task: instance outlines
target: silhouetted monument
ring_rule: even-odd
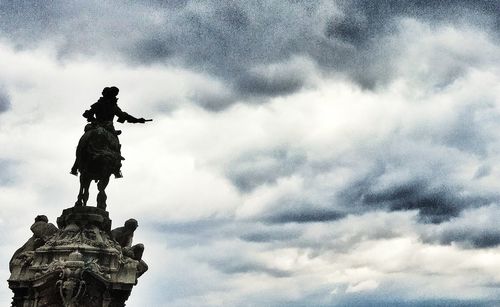
[[[118,87],[106,87],[102,93],[102,97],[82,115],[89,121],[78,144],[75,163],[71,170],[72,174],[77,175],[80,171],[80,189],[75,206],[64,210],[57,220],[57,226],[51,223],[45,215],[37,216],[31,228],[33,235],[25,244],[14,253],[9,266],[11,273],[8,283],[14,294],[12,307],[79,307],[115,307],[124,306],[137,280],[148,268],[142,257],[145,247],[141,244],[132,245],[133,235],[139,224],[135,219],[128,219],[123,226],[112,230],[108,212],[106,210],[106,195],[104,191],[112,173],[118,178],[122,177],[120,168],[122,159],[118,137],[121,132],[114,129],[113,120],[116,115],[119,122],[144,123],[151,120],[138,119],[122,111],[117,104]],[[88,189],[92,180],[96,181],[98,186],[97,207],[87,207]]]
[[[99,193],[97,197],[97,208],[106,209],[106,198],[105,189],[108,185],[111,174],[114,174],[116,178],[121,178],[121,161],[125,159],[121,155],[121,147],[118,137],[122,131],[114,129],[113,122],[114,117],[118,116],[118,122],[143,123],[150,121],[143,118],[136,118],[122,111],[117,105],[119,88],[115,87],[105,87],[102,92],[102,97],[87,110],[83,114],[89,123],[84,130],[85,132],[78,143],[75,162],[71,170],[71,174],[76,175],[80,172],[80,189],[75,206],[85,206],[88,200],[89,194],[89,187],[92,180],[96,180]]]

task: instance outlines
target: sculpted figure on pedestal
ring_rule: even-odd
[[[33,235],[42,241],[43,241],[42,245],[43,244],[51,237],[60,230],[53,224],[48,222],[48,217],[44,215],[40,215],[35,218],[35,223],[30,227],[31,231],[35,234]]]
[[[48,222],[47,216],[43,215],[38,215],[35,220],[34,224],[30,228],[34,235],[20,248],[15,252],[10,261],[10,270],[12,273],[12,266],[23,263],[27,264],[31,260],[33,256],[33,252],[39,247],[43,246],[48,239],[60,230],[53,224]]]
[[[122,251],[124,255],[132,259],[139,261],[138,267],[138,276],[142,275],[142,274],[148,270],[147,264],[142,260],[142,256],[144,251],[144,245],[139,243],[139,244],[132,245],[133,239],[133,235],[138,226],[138,222],[134,219],[130,219],[125,222],[124,227],[119,227],[111,231],[112,238],[122,247]]]
[[[121,178],[121,161],[125,159],[121,155],[121,147],[118,136],[122,132],[114,129],[113,122],[116,115],[118,118],[118,122],[122,123],[126,121],[130,123],[144,123],[152,120],[147,120],[143,118],[136,118],[121,110],[117,105],[119,88],[113,86],[104,88],[102,92],[102,97],[87,110],[83,114],[89,123],[86,125],[84,134],[79,141],[76,152],[76,159],[70,173],[77,176],[80,171],[80,188],[77,200],[74,206],[85,206],[88,200],[89,194],[89,187],[92,180],[97,181],[97,187],[99,192],[97,198],[97,208],[106,209],[106,198],[105,189],[109,182],[109,178],[113,173],[116,178]]]
[[[133,259],[137,260],[141,260],[144,249],[144,244],[137,244],[132,246],[133,239],[133,235],[138,226],[138,222],[134,219],[130,219],[125,222],[124,227],[119,227],[111,231],[111,233],[114,240],[119,243],[122,248],[123,248],[124,254]]]

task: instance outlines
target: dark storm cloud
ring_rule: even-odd
[[[345,203],[360,206],[363,210],[376,209],[386,209],[392,211],[397,211],[418,210],[420,221],[426,223],[441,223],[459,215],[465,209],[472,207],[479,207],[491,203],[496,197],[492,195],[471,195],[465,192],[461,187],[450,184],[439,183],[440,178],[436,180],[428,179],[420,179],[407,182],[402,182],[388,186],[382,189],[376,187],[377,181],[384,173],[381,173],[380,176],[376,176],[364,178],[345,188],[340,194]]]
[[[436,185],[431,181],[404,182],[392,185],[383,189],[377,188],[377,178],[371,179],[365,179],[346,186],[339,192],[336,200],[332,199],[329,207],[319,203],[310,202],[306,200],[299,202],[286,197],[278,200],[267,213],[260,214],[259,219],[267,223],[303,223],[326,222],[339,220],[350,214],[361,214],[365,212],[378,210],[397,211],[405,211],[414,210],[418,212],[419,221],[423,223],[442,223],[456,217],[464,210],[471,207],[479,207],[491,203],[495,196],[481,195],[468,195],[458,187],[442,185]]]
[[[444,244],[458,243],[463,246],[471,248],[483,248],[494,247],[500,245],[500,230],[496,230],[492,231],[487,229],[464,229],[460,230],[450,231],[441,234],[440,238],[439,243]]]
[[[263,71],[256,73],[255,68],[285,62],[295,56],[308,57],[324,71],[345,74],[364,87],[372,88],[392,78],[388,53],[381,38],[398,30],[396,20],[401,17],[411,17],[430,22],[467,22],[480,25],[484,28],[498,29],[499,4],[495,1],[354,1],[179,1],[151,1],[139,3],[127,1],[104,2],[98,1],[79,2],[53,1],[49,2],[29,1],[1,1],[0,6],[0,32],[18,47],[33,47],[41,43],[54,42],[61,57],[69,57],[74,54],[95,54],[110,58],[118,54],[136,64],[163,63],[184,66],[211,74],[222,80],[234,94],[229,96],[233,102],[242,97],[260,97],[262,102],[267,97],[286,95],[300,90],[307,82],[308,77],[297,73],[275,73]],[[204,108],[217,111],[230,104],[216,105],[209,103],[201,104]]]
[[[445,187],[431,188],[424,182],[412,182],[400,185],[393,186],[381,191],[371,191],[370,187],[365,187],[366,192],[362,193],[360,201],[365,206],[386,206],[391,210],[419,210],[419,214],[423,220],[431,222],[441,222],[457,215],[460,211],[462,202],[455,197],[456,191],[450,191]]]
[[[264,220],[270,223],[275,223],[279,224],[284,223],[303,223],[324,222],[335,221],[340,219],[346,216],[346,214],[338,211],[326,208],[316,208],[312,205],[306,205],[301,205],[299,208],[289,209],[287,211],[279,212],[274,212],[270,215],[264,218]]]

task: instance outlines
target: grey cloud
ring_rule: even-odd
[[[445,307],[456,306],[460,307],[473,306],[483,307],[494,306],[497,301],[493,299],[489,298],[460,299],[453,297],[428,297],[422,298],[416,297],[408,298],[387,286],[383,285],[376,290],[356,293],[344,293],[346,286],[338,286],[341,290],[332,295],[331,289],[319,287],[319,289],[311,293],[304,295],[300,301],[280,299],[274,306],[287,306],[300,307],[313,305],[318,307],[335,306],[345,306],[362,307],[366,306],[381,307]],[[408,291],[414,292],[414,288]],[[259,305],[267,305],[264,302]]]
[[[302,77],[298,74],[289,74],[281,76],[269,76],[247,73],[238,77],[237,88],[242,94],[256,94],[266,96],[276,96],[294,92],[301,88],[305,83]]]
[[[487,156],[488,151],[497,138],[496,132],[486,125],[486,123],[492,123],[500,120],[500,115],[495,109],[495,104],[491,101],[486,101],[482,98],[468,100],[464,105],[457,105],[454,109],[443,113],[442,120],[437,124],[429,125],[426,123],[421,123],[420,127],[409,133],[407,137],[415,140],[424,139],[428,139],[437,146],[445,146],[456,149],[460,151],[476,155],[482,158]]]
[[[474,175],[474,179],[479,179],[487,176],[491,174],[492,170],[492,168],[490,165],[484,164],[486,165],[481,165],[476,171]]]
[[[496,219],[499,209],[498,205],[491,205],[479,208],[471,209],[464,211],[458,217],[447,222],[429,229],[422,229],[422,237],[424,241],[448,245],[454,243],[459,245],[464,248],[486,248],[495,247],[500,245],[500,227],[498,227]]]
[[[132,48],[129,52],[130,57],[138,62],[142,62],[153,63],[158,61],[158,59],[167,59],[172,56],[174,51],[168,46],[168,42],[161,39],[154,37],[149,38],[145,38],[137,42],[137,45]]]
[[[10,97],[0,88],[0,113],[8,111],[10,109],[11,105]]]
[[[243,192],[249,192],[261,185],[266,184],[271,184],[275,183],[277,179],[291,175],[298,170],[298,168],[306,162],[306,157],[303,153],[283,148],[279,148],[270,151],[254,152],[246,153],[229,163],[227,168],[226,175],[237,188]]]
[[[448,127],[448,133],[445,134],[443,138],[443,143],[447,144],[460,150],[472,152],[484,156],[486,153],[488,145],[494,137],[491,132],[486,130],[483,126],[481,115],[480,113],[491,112],[492,106],[488,107],[476,106],[472,107],[466,107],[461,110],[457,110],[457,115],[452,127]]]
[[[365,206],[386,206],[391,210],[419,210],[419,215],[423,221],[436,222],[441,222],[455,216],[460,212],[462,201],[456,198],[457,191],[449,190],[445,187],[430,188],[425,182],[411,182],[409,183],[390,187],[382,191],[371,191],[371,187],[367,186],[364,190],[368,192],[362,193],[360,201]]]
[[[338,194],[346,205],[362,206],[363,210],[383,209],[395,211],[418,210],[420,221],[426,223],[441,223],[459,215],[464,210],[468,208],[484,206],[492,202],[498,196],[486,194],[475,194],[465,193],[460,186],[456,186],[452,183],[440,183],[441,178],[431,179],[416,179],[405,182],[399,182],[381,189],[377,187],[379,178],[386,174],[385,171],[361,179],[346,187]]]
[[[253,70],[256,65],[267,66],[298,56],[309,58],[324,71],[345,74],[364,87],[371,88],[390,79],[392,74],[385,43],[381,38],[398,30],[395,21],[400,17],[411,17],[434,22],[439,19],[455,23],[457,15],[467,17],[462,19],[473,23],[477,20],[485,29],[493,27],[482,21],[494,19],[498,25],[498,4],[488,1],[364,1],[333,2],[326,1],[311,2],[305,1],[206,1],[202,2],[186,1],[151,1],[140,4],[126,1],[109,2],[91,1],[78,3],[61,1],[49,2],[20,1],[12,2],[5,1],[0,4],[0,32],[16,45],[22,47],[33,47],[43,40],[54,42],[62,58],[77,54],[97,54],[109,59],[117,55],[136,64],[164,63],[170,65],[178,65],[209,73],[223,80],[233,95],[228,96],[232,103],[242,97],[255,97],[263,101],[270,97],[295,93],[308,83],[307,77],[299,73],[267,74],[257,73]],[[231,104],[226,102],[213,108],[214,103],[200,103],[204,107],[217,111]]]
[[[234,232],[234,226],[229,219],[225,219],[213,217],[212,218],[186,221],[158,221],[153,218],[150,220],[143,221],[144,224],[149,225],[154,230],[165,234],[169,239],[169,244],[174,247],[178,247],[183,248],[200,244],[208,244],[217,238],[225,237]],[[240,224],[240,228],[245,225]]]
[[[463,17],[467,16],[473,19],[472,21],[477,23],[486,22],[481,16],[486,16],[496,18],[500,15],[498,10],[499,6],[498,2],[489,0],[445,0],[441,1],[425,0],[385,0],[376,2],[368,0],[343,1],[345,7],[344,11],[360,15],[365,18],[367,23],[376,28],[386,26],[389,20],[393,18],[402,16],[417,17],[434,21],[434,22],[445,21],[453,21],[458,16]]]
[[[281,241],[292,241],[300,236],[300,231],[296,230],[288,229],[269,229],[267,228],[259,230],[257,229],[261,227],[254,227],[257,228],[241,235],[240,234],[240,238],[245,241],[251,242],[262,243],[267,243]]]
[[[239,238],[244,241],[268,246],[285,248],[293,246],[310,251],[309,257],[314,258],[328,251],[335,251],[341,253],[347,253],[357,244],[366,240],[379,240],[395,238],[404,234],[413,222],[412,214],[400,213],[388,213],[372,212],[356,215],[345,215],[337,219],[342,214],[326,209],[310,209],[318,213],[319,218],[298,221],[289,219],[280,223],[258,222],[250,225],[247,230],[240,231]],[[319,230],[318,235],[311,238],[308,229]],[[328,213],[332,213],[333,218],[328,217]]]
[[[185,233],[189,234],[204,233],[208,232],[210,229],[217,228],[224,222],[220,220],[214,219],[208,220],[200,220],[181,222],[159,223],[153,224],[153,228],[157,229],[163,232],[180,234]]]
[[[226,90],[222,91],[213,91],[209,92],[201,90],[194,93],[189,97],[192,101],[206,110],[210,110],[216,112],[221,111],[225,109],[239,99],[234,95],[235,94]]]
[[[261,220],[270,223],[287,223],[294,222],[298,223],[335,221],[342,218],[349,214],[360,214],[370,211],[378,210],[397,211],[417,211],[420,223],[442,223],[450,220],[460,215],[466,209],[483,207],[499,199],[497,193],[482,190],[476,191],[469,188],[467,183],[462,183],[455,178],[453,174],[452,160],[448,161],[442,161],[442,157],[434,157],[429,149],[420,148],[421,154],[417,152],[409,156],[406,152],[386,154],[396,149],[384,143],[376,146],[384,147],[381,151],[386,153],[383,157],[371,156],[360,158],[374,161],[371,166],[361,163],[365,169],[352,166],[352,172],[358,174],[352,182],[346,182],[342,187],[334,187],[330,189],[316,190],[316,177],[335,172],[337,166],[333,164],[322,170],[315,169],[315,163],[305,162],[292,169],[293,176],[301,177],[305,182],[305,189],[297,195],[284,196],[270,204],[268,210],[259,216]],[[396,175],[403,169],[412,169],[412,175],[406,176]],[[426,162],[415,164],[414,159],[421,155],[426,155]],[[398,178],[387,182],[385,178],[394,178]],[[255,184],[265,184],[265,181],[260,181]],[[429,167],[429,165],[439,165],[439,167]],[[405,170],[402,174],[408,174]]]
[[[450,244],[453,242],[457,242],[466,247],[478,248],[482,248],[495,247],[500,245],[500,230],[491,231],[482,229],[478,230],[468,229],[464,229],[461,231],[456,231],[443,233],[440,238],[439,242],[442,244]]]
[[[366,34],[368,31],[368,26],[365,20],[359,17],[355,16],[353,17],[331,20],[326,25],[326,36],[329,37],[338,38],[345,42],[350,43],[357,45],[366,40]]]
[[[404,300],[381,298],[377,299],[371,298],[366,295],[354,295],[351,297],[341,300],[340,305],[345,306],[352,306],[354,307],[359,306],[388,307],[451,307],[449,306],[464,307],[472,306],[483,307],[494,306],[496,301],[486,299],[484,300],[479,299],[473,300],[463,299],[465,300],[453,299],[422,299]]]
[[[270,223],[303,223],[322,222],[326,222],[338,220],[346,216],[346,214],[342,212],[333,209],[323,208],[316,208],[312,205],[304,204],[297,208],[289,209],[286,211],[279,212],[275,212],[269,215],[264,215],[264,220]]]
[[[256,261],[245,259],[241,257],[237,257],[239,258],[221,259],[214,261],[210,261],[213,267],[224,273],[229,274],[261,273],[269,275],[278,278],[287,277],[291,276],[291,272],[275,268],[269,267]]]
[[[15,169],[19,162],[11,160],[5,159],[0,158],[0,186],[5,186],[13,184],[17,179],[18,175]]]

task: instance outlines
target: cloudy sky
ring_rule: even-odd
[[[31,236],[29,228],[36,214],[46,214],[52,222],[75,201],[79,181],[68,173],[86,120],[80,114],[99,98],[102,87],[114,85],[120,88],[119,105],[130,114],[155,120],[145,125],[116,123],[116,128],[123,130],[124,179],[112,180],[108,188],[108,209],[116,227],[132,216],[140,222],[134,241],[146,244],[145,258],[150,268],[133,291],[127,306],[492,306],[500,301],[500,147],[500,2],[493,0],[342,0],[188,1],[0,1],[0,227],[0,281],[9,279],[8,262],[13,252]],[[6,283],[0,289],[0,305],[9,306],[11,295]],[[93,187],[90,204],[95,206]]]

